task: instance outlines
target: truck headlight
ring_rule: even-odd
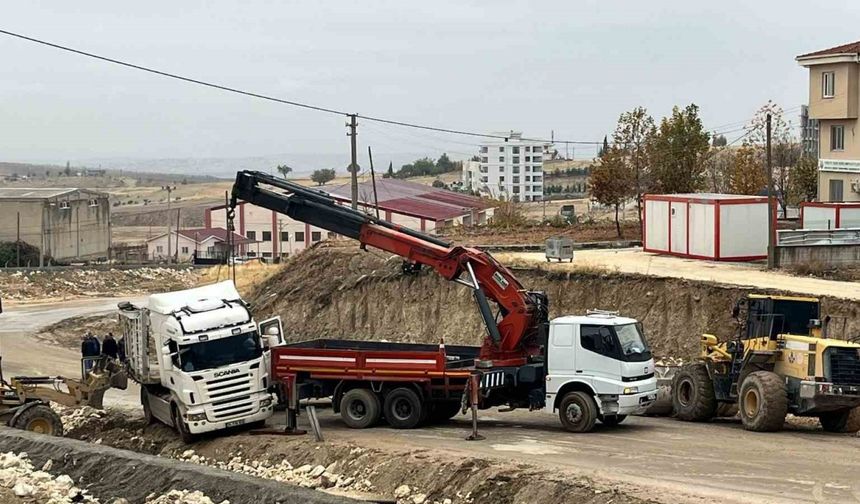
[[[639,393],[639,388],[637,387],[626,387],[622,390],[624,395],[635,394]]]
[[[272,399],[273,398],[269,397],[265,399],[262,399],[260,402],[260,407],[267,407],[272,405]]]
[[[205,412],[204,413],[200,413],[188,414],[186,416],[188,420],[188,421],[195,422],[202,421],[206,421],[207,418]]]

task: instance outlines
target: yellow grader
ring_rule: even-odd
[[[830,317],[820,318],[820,301],[814,298],[763,295],[748,295],[736,304],[732,314],[738,322],[738,331],[735,339],[720,343],[714,335],[706,334],[701,337],[701,354],[698,360],[681,368],[673,378],[671,394],[675,416],[684,421],[707,421],[718,415],[718,410],[736,405],[745,429],[753,431],[775,431],[781,429],[787,414],[818,418],[823,429],[830,432],[858,432],[860,425],[860,345],[835,337],[837,323]]]

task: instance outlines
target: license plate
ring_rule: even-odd
[[[244,424],[246,420],[242,419],[239,419],[241,420],[236,420],[228,422],[226,422],[226,427],[232,427]]]

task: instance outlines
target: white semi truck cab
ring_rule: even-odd
[[[633,319],[619,316],[613,312],[595,311],[583,316],[566,316],[551,320],[547,350],[546,399],[545,412],[558,413],[565,427],[580,427],[572,430],[590,430],[582,424],[594,423],[588,416],[599,418],[605,425],[619,423],[629,415],[640,414],[656,400],[657,388],[654,362],[640,323]],[[585,396],[591,396],[593,402],[585,400]],[[596,406],[597,412],[587,411]]]
[[[159,421],[174,427],[185,441],[189,442],[198,434],[246,424],[262,424],[273,412],[274,397],[268,390],[270,384],[269,345],[281,343],[280,319],[270,319],[258,325],[232,282],[228,281],[192,289],[150,295],[147,307],[137,307],[129,303],[120,303],[119,309],[129,376],[141,385],[141,402],[147,422]]]

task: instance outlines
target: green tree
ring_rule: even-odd
[[[622,237],[622,232],[620,224],[619,210],[634,193],[634,178],[625,159],[624,150],[618,147],[612,146],[603,152],[596,165],[592,168],[590,182],[590,196],[600,204],[613,206],[615,211],[615,222],[618,237]]]
[[[818,163],[814,157],[806,155],[800,157],[790,171],[789,182],[789,200],[793,205],[804,201],[814,201],[817,196],[818,190]]]
[[[705,174],[702,162],[709,149],[709,135],[704,129],[695,104],[691,104],[684,108],[674,107],[671,117],[663,118],[649,146],[649,154],[651,169],[651,179],[654,190],[664,193],[690,193],[699,191],[705,184]]]
[[[654,120],[644,107],[636,107],[630,111],[622,113],[618,121],[613,137],[614,146],[623,149],[624,159],[629,171],[634,177],[634,193],[637,209],[638,220],[641,228],[642,210],[642,197],[648,190],[650,186],[650,177],[648,147],[656,131]]]
[[[336,175],[335,169],[318,169],[313,172],[311,176],[311,180],[321,186],[334,179]]]
[[[449,172],[457,170],[457,165],[448,158],[447,153],[443,153],[436,162],[435,169],[436,167],[436,174]]]
[[[293,172],[292,168],[285,164],[283,165],[277,165],[276,170],[280,173],[283,178],[287,178],[288,175]]]
[[[385,178],[394,178],[393,162],[391,161],[390,160],[389,165],[387,172],[384,177]]]
[[[598,153],[598,157],[602,157],[605,152],[609,149],[608,138],[605,134],[603,141],[603,144],[601,148],[599,148]]]

